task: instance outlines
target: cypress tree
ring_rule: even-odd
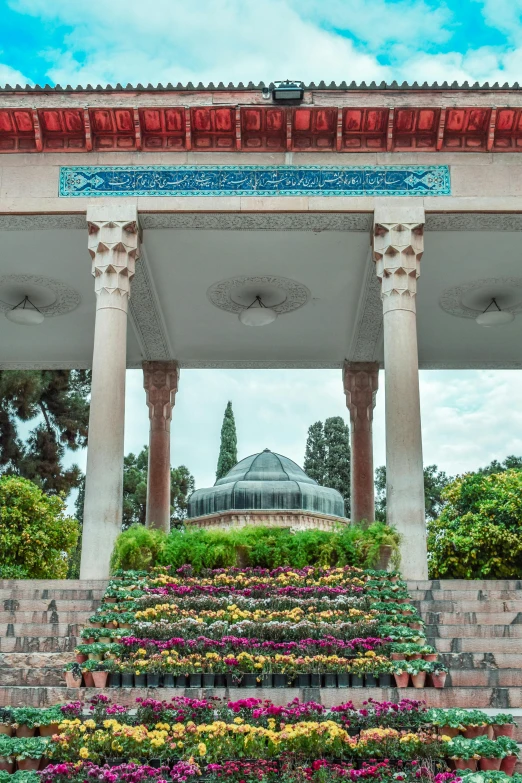
[[[305,473],[316,481],[320,485],[324,485],[325,473],[326,448],[323,424],[320,420],[309,426],[305,452],[304,467]]]
[[[237,462],[237,436],[234,416],[232,408],[232,404],[229,400],[225,410],[221,432],[221,440],[216,475],[216,481],[228,473]]]
[[[325,486],[336,489],[343,496],[345,503],[345,513],[348,518],[350,511],[350,465],[351,461],[350,448],[350,432],[348,426],[340,416],[327,418],[324,425],[324,432],[326,448],[325,475]]]

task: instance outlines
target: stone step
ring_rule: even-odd
[[[22,612],[55,611],[61,612],[66,611],[70,612],[83,611],[91,611],[91,613],[100,606],[100,599],[96,598],[92,599],[41,599],[28,598],[24,599],[4,599],[0,604],[0,608],[5,612],[9,612],[18,611]]]
[[[509,613],[507,612],[517,613],[522,612],[522,598],[519,600],[512,600],[492,599],[487,601],[467,600],[460,601],[444,600],[411,601],[422,615],[429,613],[445,612],[447,613],[458,612],[462,613],[473,612],[487,614]]]
[[[45,687],[58,686],[65,686],[65,680],[63,672],[63,666],[44,667],[32,668],[28,667],[20,668],[9,667],[4,668],[0,667],[0,688],[12,686],[41,686]]]
[[[422,613],[422,617],[426,624],[441,625],[466,625],[470,624],[482,626],[493,625],[509,625],[522,624],[522,610],[515,612],[487,612],[477,611],[429,612]]]
[[[498,625],[471,625],[461,624],[457,629],[455,625],[433,624],[427,624],[425,628],[425,633],[427,637],[434,638],[463,638],[486,639],[522,639],[522,625],[510,625],[506,624]]]
[[[3,668],[14,668],[18,669],[25,668],[33,668],[62,667],[67,663],[73,661],[73,656],[70,650],[65,651],[47,652],[32,652],[28,653],[24,652],[0,652],[0,670]]]
[[[515,669],[520,668],[522,659],[519,652],[507,653],[498,653],[494,654],[490,652],[482,653],[464,652],[460,653],[442,652],[440,655],[441,662],[453,669],[457,668],[464,669]]]
[[[318,701],[327,706],[338,705],[350,700],[359,708],[370,698],[379,701],[391,701],[395,703],[404,698],[425,700],[428,706],[445,708],[456,707],[475,709],[494,707],[502,711],[508,711],[512,707],[522,707],[522,688],[457,687],[440,689],[388,688],[313,689],[219,689],[108,689],[104,690],[83,688],[17,686],[0,688],[0,706],[48,706],[76,700],[84,700],[103,693],[118,703],[134,706],[136,698],[154,698],[168,701],[175,697],[184,695],[196,698],[215,696],[235,700],[253,696],[260,699],[269,699],[278,704],[285,704],[295,698],[305,701]]]
[[[466,590],[459,591],[446,589],[434,590],[426,590],[410,591],[410,596],[413,601],[418,601],[449,600],[457,602],[470,601],[478,601],[483,603],[490,600],[511,600],[519,602],[522,600],[522,591],[518,590],[502,590],[492,588],[484,591]]]
[[[93,614],[93,610],[69,611],[58,611],[53,609],[44,611],[24,611],[0,612],[0,635],[7,624],[35,624],[39,625],[48,623],[57,624],[69,623],[87,625],[89,619]]]
[[[79,624],[73,623],[69,624],[65,623],[49,623],[45,624],[28,622],[29,623],[9,623],[0,628],[0,634],[6,637],[46,636],[50,633],[56,636],[79,636],[84,626],[83,622]]]
[[[16,590],[4,589],[0,589],[0,602],[7,600],[62,600],[66,601],[85,600],[94,600],[101,601],[106,589],[70,589],[66,588],[42,589],[21,588]]]
[[[491,589],[500,590],[522,590],[522,580],[476,580],[454,579],[446,579],[442,580],[407,580],[407,586],[410,591],[419,590],[439,590],[437,589],[468,591],[471,590],[487,590]]]
[[[6,589],[11,591],[31,589],[61,589],[65,588],[70,589],[95,589],[104,590],[108,584],[108,580],[92,580],[54,579],[14,580],[0,579],[0,590]]]
[[[51,629],[47,625],[45,634],[37,635],[0,637],[0,653],[7,652],[28,653],[70,651],[72,653],[77,645],[82,643],[83,639],[77,635],[71,636],[48,636],[47,634]]]
[[[517,638],[484,638],[470,637],[440,638],[431,636],[427,633],[427,642],[440,652],[467,653],[476,653],[474,654],[486,653],[494,655],[495,657],[499,654],[516,654],[520,655],[521,647],[521,641]]]

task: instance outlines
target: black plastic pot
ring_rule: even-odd
[[[337,675],[337,684],[339,688],[348,688],[350,685],[350,676],[348,672],[339,672]]]
[[[138,674],[140,675],[135,674],[134,677],[134,683],[136,688],[144,688],[146,684],[146,678],[145,674]]]
[[[375,674],[366,674],[365,677],[365,683],[366,687],[377,687],[377,679]]]
[[[297,684],[299,688],[309,688],[310,686],[310,674],[298,674],[297,680]]]
[[[327,688],[336,688],[337,686],[337,677],[335,673],[325,673],[324,676],[324,687]]]
[[[351,676],[351,683],[352,687],[363,687],[363,680],[362,676],[361,676],[353,674]]]
[[[175,687],[175,683],[174,676],[172,673],[165,673],[163,676],[163,687],[166,688],[173,688]]]
[[[278,673],[274,673],[273,676],[273,687],[278,688],[285,688],[287,683],[287,676],[284,674]]]
[[[114,688],[120,688],[122,684],[121,679],[121,673],[119,672],[111,672],[109,676],[109,687]]]
[[[121,673],[121,686],[125,688],[130,688],[134,687],[134,675],[131,673],[122,672],[124,673]]]
[[[249,672],[242,673],[242,687],[247,688],[257,688],[257,674]]]
[[[311,673],[310,676],[310,687],[313,688],[320,688],[321,686],[321,675],[318,673]]]
[[[382,687],[391,687],[391,674],[387,673],[381,673],[383,674],[379,674],[379,686]]]
[[[187,676],[183,674],[184,675],[178,675],[176,676],[175,685],[176,688],[186,688],[187,686],[187,680],[188,680]]]
[[[238,687],[238,677],[236,673],[226,672],[225,677],[226,687]]]
[[[214,687],[225,687],[225,674],[223,673],[216,673],[214,677]]]
[[[215,677],[214,673],[203,673],[202,678],[202,687],[205,688],[212,688],[214,687]]]
[[[263,673],[262,678],[262,687],[265,688],[272,688],[273,686],[273,677],[272,673]]]
[[[202,684],[202,674],[200,673],[191,673],[189,676],[189,687],[192,688],[201,688]]]
[[[158,688],[159,686],[159,673],[147,673],[147,687],[150,688]]]
[[[112,757],[110,758],[106,758],[106,762],[110,767],[114,767],[122,765],[126,763],[126,759],[122,757]]]
[[[153,768],[158,769],[162,766],[162,764],[161,760],[156,758],[157,759],[151,759],[147,762],[149,766]]]

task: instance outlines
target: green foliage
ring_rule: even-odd
[[[65,503],[59,495],[48,496],[38,487],[29,480],[17,477],[5,476],[0,478],[0,559],[3,568],[16,567],[23,569],[27,578],[43,578],[58,579],[67,577],[68,557],[77,544],[79,529],[78,522],[72,518],[65,516]]]
[[[216,476],[216,480],[218,480],[228,473],[237,463],[237,438],[234,414],[233,415],[232,404],[229,400],[226,407],[221,430],[220,448],[217,466]]]
[[[160,557],[165,547],[166,535],[162,531],[145,527],[139,524],[135,524],[120,534],[116,542],[111,559],[111,567],[112,571],[119,569],[138,569],[148,570],[160,561]]]
[[[464,578],[487,579],[520,578],[522,574],[522,470],[510,469],[500,473],[472,473],[456,478],[442,493],[445,504],[439,518],[428,525],[428,554],[430,578]]]
[[[148,447],[145,446],[137,456],[131,453],[124,457],[123,492],[123,515],[122,526],[124,530],[135,524],[145,524],[146,516],[148,461]],[[195,485],[193,477],[185,466],[181,466],[171,469],[171,526],[179,526],[187,516],[188,499],[194,490]]]
[[[197,572],[204,568],[218,568],[236,566],[274,568],[285,565],[299,568],[309,565],[331,566],[351,564],[364,568],[373,568],[379,561],[381,545],[390,545],[395,554],[398,550],[398,534],[385,525],[378,522],[366,527],[357,525],[339,526],[338,531],[330,532],[316,530],[292,532],[288,529],[247,527],[232,531],[191,529],[179,530],[174,528],[168,536],[156,531],[134,526],[120,535],[117,541],[111,563],[112,569],[149,569],[156,565],[170,565],[177,568],[189,562]]]
[[[0,472],[30,479],[48,493],[67,493],[81,482],[81,470],[75,465],[68,469],[63,467],[63,458],[66,450],[76,450],[86,446],[89,411],[90,372],[75,370],[71,371],[0,371]],[[24,442],[19,433],[19,423],[34,420],[38,422]]]
[[[307,474],[321,485],[335,489],[343,496],[345,503],[345,514],[348,518],[350,514],[350,435],[348,426],[341,417],[329,417],[324,423],[317,421],[309,427],[305,452],[304,469]]]
[[[429,465],[424,467],[425,514],[427,520],[433,520],[437,518],[441,511],[443,503],[442,493],[444,489],[453,479],[447,476],[444,471],[439,471],[437,465]],[[375,472],[375,491],[376,497],[375,501],[376,515],[376,519],[386,522],[386,470],[385,466],[379,466]]]

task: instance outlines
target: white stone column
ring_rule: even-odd
[[[122,514],[125,389],[127,326],[127,315],[131,284],[140,250],[140,237],[137,210],[133,205],[90,205],[87,210],[88,247],[92,260],[92,273],[95,279],[96,311],[86,477],[81,566],[80,575],[82,579],[104,579],[108,577],[110,560],[115,540],[121,529]]]
[[[416,316],[416,291],[424,245],[424,209],[415,205],[390,203],[377,204],[374,217],[373,252],[377,276],[381,283],[381,296],[383,304],[385,385],[387,500],[387,521],[401,533],[401,570],[405,579],[427,579],[427,557],[418,364]]]
[[[147,495],[146,526],[160,529],[167,533],[170,531],[171,469],[170,464],[170,429],[173,407],[178,386],[179,370],[177,363],[173,361],[148,361],[143,363],[144,385],[150,420]]]

